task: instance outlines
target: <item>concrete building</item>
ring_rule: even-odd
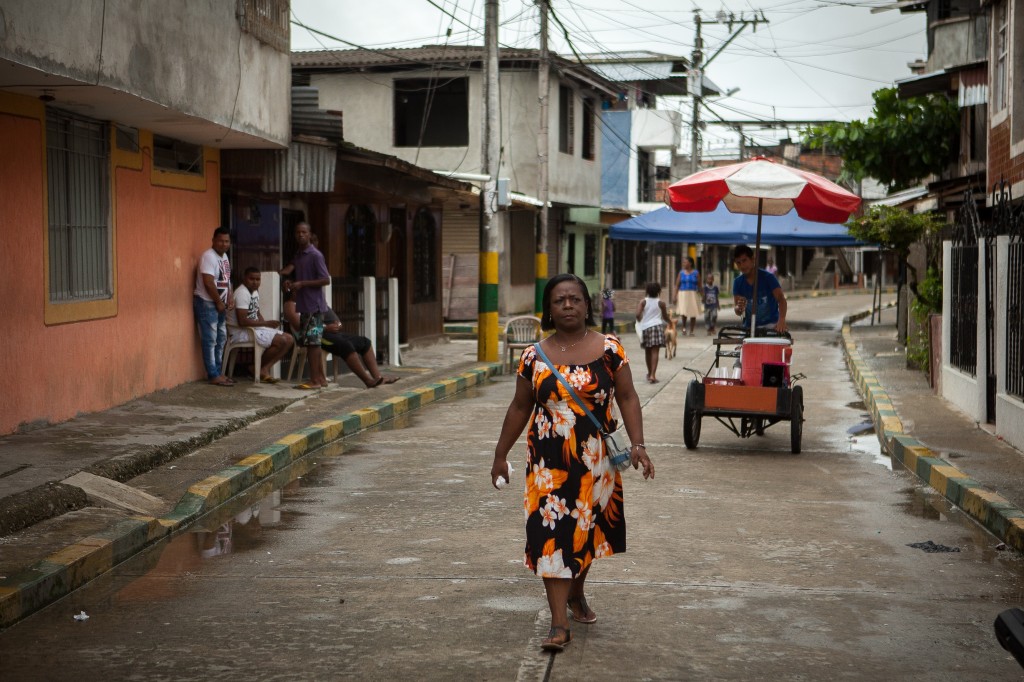
[[[339,50],[293,53],[295,83],[318,88],[322,108],[344,113],[346,141],[430,169],[453,179],[474,179],[480,175],[483,108],[483,47],[466,46],[430,46],[419,48],[374,50]],[[601,206],[601,139],[597,128],[602,102],[618,95],[613,85],[587,68],[552,54],[549,96],[549,225],[547,249],[550,274],[573,270],[595,288],[599,282],[599,229],[573,223],[569,210]],[[537,210],[539,204],[538,139],[540,120],[538,97],[538,50],[501,49],[499,57],[501,185],[496,222],[501,235],[501,255],[499,263],[499,312],[504,315],[534,311]],[[480,207],[478,197],[452,197],[443,206],[444,309],[446,319],[471,319],[477,314]]]
[[[79,413],[104,409],[139,396],[203,377],[191,297],[198,259],[222,219],[220,207],[220,151],[229,148],[279,148],[287,145],[290,71],[288,0],[243,0],[227,3],[139,3],[126,0],[6,0],[0,8],[0,208],[0,252],[5,254],[0,290],[8,322],[0,362],[6,390],[0,396],[0,433],[9,433],[24,425],[65,420]]]

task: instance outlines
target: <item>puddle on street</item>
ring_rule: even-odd
[[[175,598],[183,587],[172,578],[194,579],[215,562],[230,561],[232,557],[244,556],[247,561],[274,563],[272,550],[275,533],[291,530],[295,522],[308,513],[302,503],[319,489],[330,487],[343,457],[372,455],[377,450],[361,438],[362,434],[397,430],[415,426],[421,417],[418,409],[368,428],[350,437],[339,439],[317,449],[209,513],[169,539],[159,542],[128,561],[123,572],[118,571],[94,582],[94,589],[110,590],[113,600],[136,601],[166,600]],[[448,401],[468,400],[481,394],[476,386],[444,399]],[[87,589],[78,593],[79,598],[88,599]]]
[[[857,435],[849,437],[849,446],[851,452],[863,453],[871,456],[873,463],[879,464],[890,470],[893,468],[891,457],[883,452],[881,445],[873,429],[868,432],[862,432]]]

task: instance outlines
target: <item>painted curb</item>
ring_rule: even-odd
[[[502,363],[485,363],[454,377],[425,385],[391,397],[368,407],[322,421],[283,437],[273,444],[244,457],[234,464],[192,485],[173,509],[161,518],[140,516],[120,521],[109,528],[61,549],[19,573],[0,580],[0,628],[5,628],[82,586],[161,539],[166,538],[233,497],[273,475],[319,447],[486,382],[489,378],[502,372]]]
[[[850,322],[868,315],[860,314],[844,319],[842,334],[844,352],[851,375],[870,413],[882,446],[893,459],[998,538],[1018,551],[1024,551],[1024,513],[999,494],[986,488],[906,432],[890,398],[875,375],[861,358],[851,332]]]

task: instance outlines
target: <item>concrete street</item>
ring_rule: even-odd
[[[489,486],[490,457],[515,379],[507,375],[342,441],[298,462],[280,480],[259,486],[203,521],[0,634],[3,678],[106,680],[247,679],[588,680],[621,679],[893,679],[906,680],[1019,679],[1022,671],[991,635],[995,614],[1023,602],[1019,554],[994,551],[995,540],[906,473],[891,471],[859,438],[854,449],[846,430],[866,419],[832,329],[856,303],[849,298],[792,302],[796,371],[803,372],[806,409],[802,455],[790,454],[788,422],[771,427],[763,438],[739,439],[708,418],[697,450],[682,447],[682,405],[690,366],[706,369],[710,362],[709,337],[680,338],[679,355],[659,366],[660,385],[643,383],[643,357],[633,335],[623,336],[644,405],[645,439],[658,471],[652,482],[629,470],[624,483],[629,552],[594,563],[587,593],[599,623],[573,626],[574,641],[564,654],[553,656],[538,651],[549,619],[540,581],[520,565],[523,543],[521,484],[525,446],[514,449],[515,483],[499,493]],[[928,553],[907,544],[928,541],[961,551]]]

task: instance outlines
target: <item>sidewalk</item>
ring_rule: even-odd
[[[882,314],[882,321],[871,327],[869,319],[861,319],[843,329],[843,342],[852,377],[865,401],[885,450],[898,462],[1009,546],[1024,552],[1024,454],[999,439],[932,391],[924,373],[906,367],[905,350],[896,343],[895,309],[885,309]]]
[[[321,391],[300,391],[288,383],[262,384],[240,381],[231,389],[194,382],[143,397],[103,412],[85,415],[64,423],[0,437],[0,629],[76,589],[154,542],[169,536],[238,493],[269,478],[318,447],[476,385],[502,370],[498,363],[478,363],[476,343],[462,341],[413,348],[403,352],[403,367],[384,367],[381,371],[401,378],[394,384],[368,390],[350,373],[339,375],[338,382]]]

